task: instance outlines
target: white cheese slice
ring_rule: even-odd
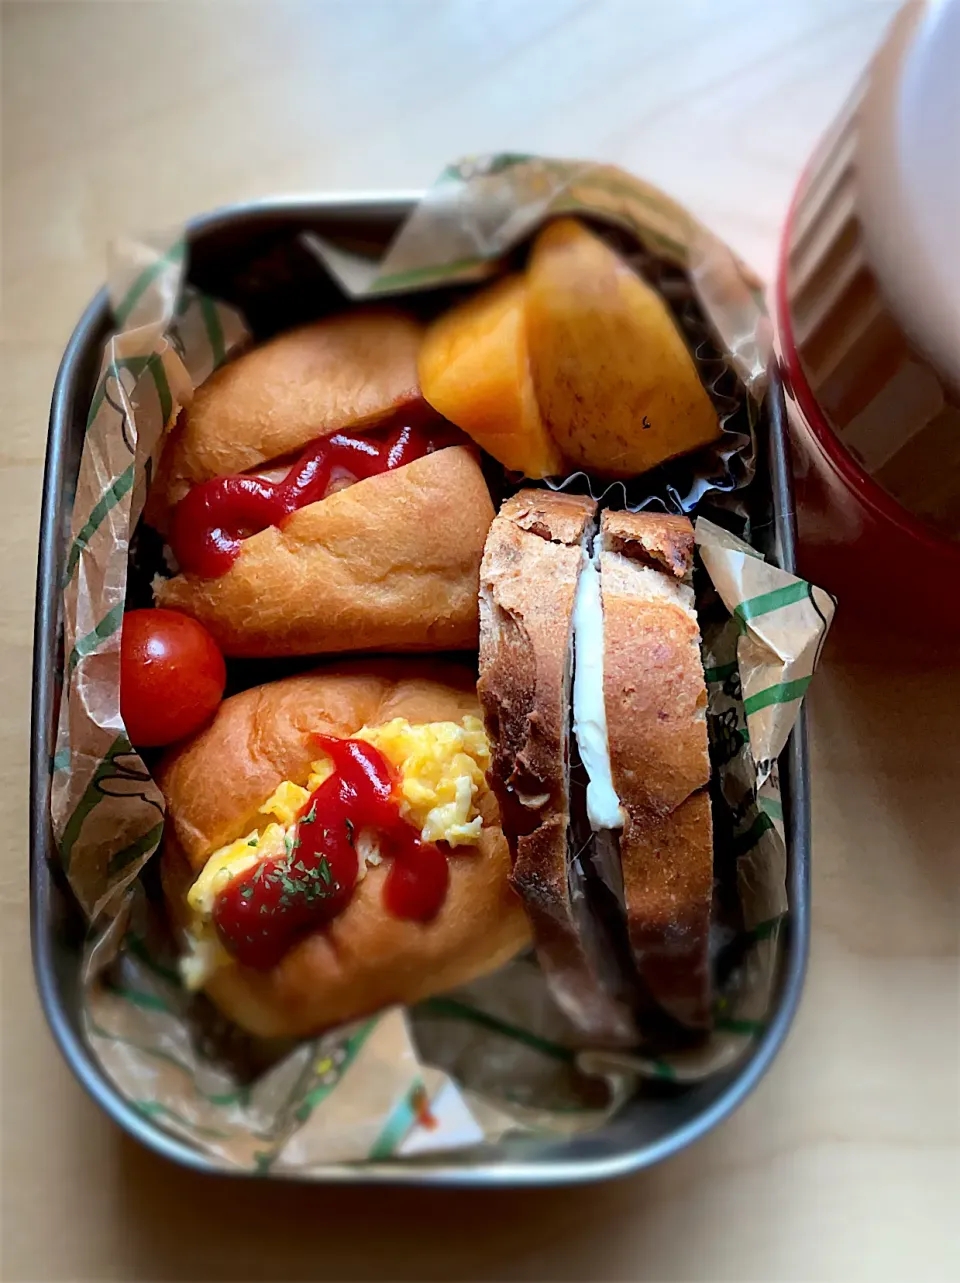
[[[604,656],[603,618],[599,570],[585,550],[584,561],[575,596],[573,615],[574,641],[574,667],[573,700],[574,729],[582,761],[588,776],[586,800],[588,818],[594,831],[623,828],[624,818],[612,780],[607,723],[603,690]]]

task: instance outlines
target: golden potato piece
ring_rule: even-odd
[[[423,397],[432,407],[471,436],[474,441],[506,467],[536,479],[562,472],[562,457],[547,435],[536,403],[527,354],[524,315],[525,281],[517,274],[494,283],[439,317],[429,326],[420,351],[418,366]]]
[[[715,409],[699,378],[694,362],[661,297],[600,239],[574,219],[566,218],[547,225],[536,238],[527,272],[526,320],[531,372],[540,411],[551,435],[569,462],[604,476],[623,478],[638,475],[671,458],[696,449],[716,439],[720,432]]]

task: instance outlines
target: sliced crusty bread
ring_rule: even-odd
[[[626,817],[620,847],[628,928],[636,964],[647,993],[665,1010],[685,1025],[700,1026],[708,1022],[710,993],[708,944],[713,878],[713,847],[709,799],[705,789],[710,777],[706,720],[706,692],[692,588],[683,581],[692,566],[693,531],[686,518],[604,511],[600,539],[601,588],[604,616],[604,688],[613,782]]]
[[[644,990],[661,1009],[689,1028],[704,1028],[709,1022],[711,985],[708,947],[713,877],[711,810],[708,791],[701,789],[663,819],[639,818],[629,810],[620,846],[630,945]]]
[[[448,447],[392,471],[363,480],[293,513],[281,529],[273,526],[243,541],[236,561],[224,575],[211,579],[182,574],[156,585],[156,604],[184,611],[205,623],[226,655],[254,658],[356,651],[423,651],[475,647],[478,633],[477,593],[480,559],[494,510],[481,469],[469,447]]]
[[[601,984],[586,904],[577,883],[578,867],[569,852],[570,803],[569,744],[573,606],[585,542],[592,527],[596,506],[590,498],[527,489],[505,502],[488,535],[481,570],[480,607],[481,626],[479,694],[493,751],[490,779],[500,804],[503,827],[514,857],[512,883],[522,896],[533,928],[538,955],[558,1004],[595,1045],[630,1043],[636,1035],[628,1014]]]

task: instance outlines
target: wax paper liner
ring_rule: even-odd
[[[785,852],[775,762],[792,726],[833,610],[830,598],[772,566],[721,527],[697,520],[701,617],[708,682],[711,753],[731,832],[723,850],[736,903],[735,924],[720,914],[715,952],[719,978],[715,1033],[701,1048],[672,1056],[613,1055],[587,1050],[547,998],[543,978],[530,955],[486,979],[408,1010],[394,1009],[298,1045],[267,1044],[247,1037],[180,985],[172,941],[149,884],[162,827],[163,799],[124,731],[118,709],[119,645],[130,541],[164,434],[197,385],[249,338],[238,312],[185,284],[182,237],[121,242],[110,255],[110,290],[118,331],[109,342],[90,411],[65,556],[63,607],[63,690],[52,784],[52,817],[64,869],[91,926],[82,962],[85,1035],[105,1073],[134,1107],[195,1145],[218,1167],[308,1174],[329,1164],[467,1151],[512,1133],[557,1136],[597,1126],[649,1077],[694,1081],[731,1062],[763,1025],[776,973],[779,925],[785,911]],[[680,291],[674,312],[693,346],[714,345],[706,360],[720,363],[711,391],[742,407],[752,423],[763,386],[767,338],[753,283],[727,249],[660,193],[610,167],[517,156],[451,166],[409,219],[380,264],[370,268],[326,245],[313,245],[355,295],[395,293],[484,278],[500,269],[505,254],[551,213],[582,212],[622,228],[641,246],[639,268]],[[750,455],[750,437],[729,459]],[[750,479],[749,457],[734,484]]]

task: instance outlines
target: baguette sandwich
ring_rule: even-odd
[[[227,656],[266,657],[365,650],[431,650],[472,648],[477,642],[477,579],[484,538],[494,512],[474,448],[422,401],[416,376],[421,327],[412,317],[387,308],[365,308],[322,320],[281,335],[224,366],[198,388],[192,403],[179,417],[164,448],[145,511],[145,520],[161,532],[172,547],[181,572],[155,585],[156,604],[186,612],[205,624]]]
[[[523,491],[503,505],[490,530],[481,570],[481,633],[479,694],[492,746],[491,784],[497,794],[514,861],[512,881],[523,900],[532,925],[539,959],[558,1005],[595,1045],[628,1045],[636,1039],[630,1010],[617,996],[586,892],[588,872],[579,859],[572,819],[570,755],[574,627],[574,610],[587,542],[595,519],[596,504],[587,498],[543,491]]]
[[[713,877],[705,687],[690,577],[694,535],[687,519],[647,514],[597,512],[592,499],[529,489],[508,500],[491,527],[481,569],[480,695],[493,754],[492,778],[514,862],[512,881],[527,907],[540,960],[559,1004],[593,1045],[629,1045],[661,1017],[691,1029],[706,1025],[709,1014],[708,940]]]
[[[247,690],[226,700],[207,729],[167,756],[156,775],[168,807],[160,865],[164,892],[183,947],[182,972],[188,986],[204,990],[223,1012],[246,1030],[265,1037],[304,1036],[394,1003],[410,1003],[493,970],[529,943],[529,930],[522,905],[509,884],[510,859],[494,797],[484,778],[490,760],[471,669],[456,664],[398,660],[344,664]]]

